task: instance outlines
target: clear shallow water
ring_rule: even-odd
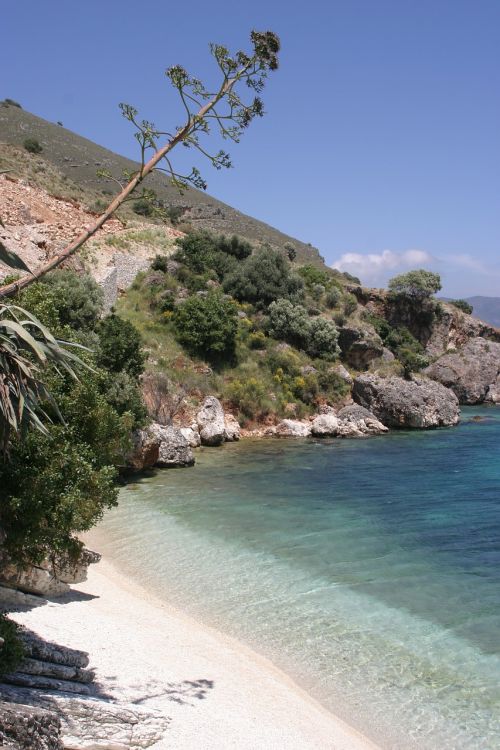
[[[269,657],[332,710],[388,748],[500,750],[500,409],[465,408],[461,425],[454,429],[417,433],[396,433],[368,440],[296,441],[253,441],[198,452],[194,469],[163,472],[122,490],[119,508],[107,514],[102,526],[106,541],[99,547],[126,572],[193,616],[239,638]],[[481,414],[486,421],[470,422],[473,414]]]

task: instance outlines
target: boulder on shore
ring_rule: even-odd
[[[353,404],[345,407],[339,411],[338,416],[339,420],[338,435],[342,437],[360,437],[385,433],[389,430],[382,422],[378,420],[374,414],[367,409],[357,404]]]
[[[198,429],[197,425],[193,424],[192,426],[186,427],[181,427],[180,431],[185,438],[188,444],[192,448],[198,448],[201,444],[201,440]]]
[[[197,421],[202,445],[213,446],[221,445],[224,441],[226,428],[224,411],[219,400],[212,395],[206,398],[201,410],[197,413]]]
[[[189,466],[193,465],[195,461],[192,450],[181,430],[172,426],[167,427],[154,422],[148,429],[151,434],[160,440],[159,453],[158,459],[155,465],[161,468],[171,468]]]
[[[240,426],[236,418],[231,414],[225,414],[225,441],[229,442],[238,441],[240,438]]]
[[[371,411],[385,426],[399,428],[414,428],[419,429],[455,425],[459,420],[459,404],[456,395],[450,390],[439,383],[420,376],[408,380],[398,377],[383,378],[366,374],[355,379],[353,389],[353,397],[356,402]]]
[[[318,414],[313,421],[311,427],[311,432],[314,437],[331,437],[337,435],[339,427],[339,421],[335,413],[333,412]]]
[[[500,343],[489,341],[480,336],[469,341],[459,350],[444,354],[425,370],[425,374],[448,388],[452,389],[461,404],[478,404],[486,400],[495,403],[499,402],[500,380]]]
[[[311,427],[310,423],[297,420],[283,419],[276,427],[273,434],[278,437],[309,437],[311,434]]]
[[[156,466],[159,456],[160,438],[147,429],[137,429],[132,434],[132,446],[130,451],[125,458],[126,467],[134,471],[141,471]]]
[[[20,566],[3,557],[1,561],[0,574],[0,583],[5,587],[15,589],[28,594],[45,597],[56,597],[67,593],[70,589],[69,584],[80,583],[87,579],[88,565],[97,563],[101,559],[101,555],[84,547],[77,559],[71,559],[66,555],[61,555],[53,560],[43,560],[40,564]]]

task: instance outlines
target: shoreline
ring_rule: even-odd
[[[150,747],[157,750],[174,747],[178,750],[223,750],[228,747],[243,750],[362,750],[381,750],[378,746],[317,702],[288,676],[268,660],[235,639],[198,622],[152,594],[133,580],[119,572],[111,562],[104,560],[89,569],[88,581],[74,587],[69,595],[27,612],[13,614],[13,618],[47,639],[90,652],[90,666],[96,668],[96,682],[113,700],[159,711],[171,720],[163,739]]]

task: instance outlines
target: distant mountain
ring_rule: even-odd
[[[103,147],[61,126],[38,117],[19,107],[0,102],[0,143],[22,146],[26,138],[33,138],[39,141],[43,149],[41,157],[57,167],[60,172],[83,189],[109,195],[112,185],[96,175],[98,169],[106,169],[117,178],[121,178],[124,170],[133,171],[138,168],[138,164]],[[267,243],[278,249],[284,249],[289,242],[295,247],[298,261],[324,267],[324,262],[317,249],[312,246],[285,234],[265,223],[246,215],[202,191],[190,188],[181,195],[169,182],[158,174],[153,174],[145,181],[168,206],[178,206],[184,209],[182,220],[196,229],[206,229],[225,234],[237,234],[246,238],[254,244]]]
[[[500,326],[500,297],[473,296],[466,299],[466,301],[473,306],[473,316],[499,328]]]

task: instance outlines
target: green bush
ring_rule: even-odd
[[[81,274],[68,270],[56,270],[44,278],[38,289],[33,295],[39,295],[41,304],[43,304],[43,297],[49,290],[50,300],[56,311],[60,324],[69,326],[75,330],[89,330],[94,328],[102,312],[104,298],[104,294],[101,288],[89,274]],[[31,293],[32,286],[25,294]]]
[[[245,419],[243,421],[250,419],[259,419],[266,415],[271,409],[269,398],[261,379],[259,376],[250,375],[249,377],[237,378],[230,382],[227,388],[227,396],[232,405],[236,408]]]
[[[228,275],[223,284],[224,290],[241,302],[248,302],[255,305],[259,308],[265,308],[274,301],[280,298],[297,299],[302,296],[303,283],[299,276],[290,273],[289,263],[281,253],[268,247],[264,247],[238,265],[232,274]]]
[[[453,300],[450,300],[450,304],[451,304],[463,312],[467,314],[472,314],[473,310],[473,306],[464,299],[457,299]]]
[[[412,372],[419,371],[428,365],[429,361],[422,346],[406,327],[391,328],[383,339],[385,344],[394,354],[403,366],[406,377]]]
[[[331,309],[335,308],[339,304],[342,297],[341,291],[336,287],[332,287],[326,294],[325,299],[325,303],[327,307]]]
[[[328,359],[336,357],[339,351],[337,343],[338,339],[338,332],[334,323],[321,317],[310,318],[305,308],[300,305],[294,305],[288,300],[281,299],[269,305],[269,334],[275,338],[283,340],[313,356]]]
[[[2,614],[0,614],[0,638],[3,639],[3,643],[0,647],[0,676],[9,673],[14,672],[24,657],[24,650],[23,645],[18,636],[18,626],[12,621],[7,618]]]
[[[134,201],[132,205],[132,210],[138,215],[146,217],[151,217],[154,213],[154,207],[151,200],[142,197]]]
[[[202,296],[194,295],[177,306],[173,314],[173,320],[178,340],[190,351],[213,362],[227,360],[234,355],[236,336],[238,324],[235,306],[218,292],[210,292]]]
[[[222,279],[236,268],[236,260],[243,260],[251,254],[252,246],[246,241],[235,235],[228,237],[221,235],[217,236],[205,230],[191,232],[176,241],[178,248],[175,258],[184,264],[195,274],[204,274],[210,271],[215,271],[217,278]]]
[[[168,264],[169,260],[170,260],[169,256],[157,254],[153,260],[151,264],[151,269],[156,271],[167,272]]]
[[[41,153],[43,149],[39,141],[33,138],[26,138],[23,143],[25,150],[32,154],[37,154]]]
[[[22,109],[22,106],[16,101],[10,98],[5,98],[4,101],[5,104],[16,107]]]
[[[139,377],[144,369],[145,356],[142,350],[140,334],[133,324],[121,318],[115,314],[111,314],[100,321],[96,328],[99,339],[99,344],[96,358],[99,366],[114,373],[123,371],[135,378]]]
[[[358,303],[357,302],[357,298],[353,294],[349,293],[345,295],[343,305],[343,309],[346,316],[350,316],[357,308]]]
[[[410,271],[404,274],[401,274],[390,279],[388,286],[389,291],[395,296],[402,296],[414,300],[426,300],[441,289],[441,280],[439,274],[422,269]]]
[[[302,277],[308,288],[312,288],[315,284],[322,284],[325,288],[328,287],[331,279],[327,272],[322,270],[315,266],[311,265],[305,265],[297,268],[297,273]]]

